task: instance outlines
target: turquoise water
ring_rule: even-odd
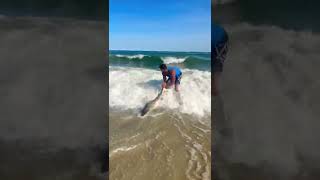
[[[110,50],[109,53],[109,65],[114,66],[137,67],[141,68],[154,69],[158,69],[158,67],[161,63],[172,64],[177,65],[182,68],[202,70],[205,71],[211,71],[211,52],[178,52],[156,51],[130,51]]]

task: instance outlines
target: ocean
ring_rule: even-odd
[[[148,51],[119,51],[111,50],[109,54],[109,155],[110,179],[137,179],[141,180],[148,179],[174,179],[178,180],[193,179],[211,179],[211,68],[210,53],[192,52],[170,52]],[[154,109],[144,116],[140,117],[140,111],[147,102],[155,98],[159,92],[162,79],[161,73],[158,67],[162,63],[180,67],[183,73],[181,81],[180,93],[177,93],[170,89],[164,92]]]
[[[318,142],[320,109],[319,98],[320,85],[319,81],[320,55],[319,13],[319,1],[290,1],[286,0],[278,1],[267,1],[241,0],[225,1],[216,1],[213,10],[213,20],[224,27],[229,34],[230,44],[229,51],[222,76],[221,85],[221,95],[213,106],[219,110],[213,112],[214,125],[213,135],[215,139],[213,146],[215,162],[214,174],[216,179],[227,180],[258,179],[262,180],[273,179],[289,180],[302,179],[319,179],[320,147]]]

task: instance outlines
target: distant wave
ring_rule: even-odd
[[[114,50],[109,52],[109,65],[113,66],[130,67],[134,67],[152,69],[158,69],[159,65],[163,63],[170,65],[174,65],[182,68],[195,69],[203,71],[211,71],[211,52],[176,52],[154,51],[118,51]]]
[[[114,56],[121,58],[136,59],[142,59],[148,55],[139,54],[135,55],[124,55],[118,54]]]
[[[185,57],[181,57],[167,56],[162,57],[158,56],[151,56],[142,54],[130,55],[117,54],[113,56],[116,56],[114,57],[122,58],[126,58],[130,60],[135,59],[141,59],[139,60],[146,58],[144,57],[155,58],[159,59],[159,58],[164,62],[162,63],[170,64],[177,63],[181,63],[185,61],[188,57],[189,56]]]
[[[113,54],[109,55],[109,65],[116,66],[124,66],[146,68],[153,69],[158,67],[160,63],[171,64],[175,64],[181,67],[185,68],[202,70],[206,70],[206,71],[210,70],[211,65],[210,56],[206,57],[207,56],[193,55],[180,56],[170,55],[166,56],[158,55],[147,55],[143,54],[129,55],[120,54],[112,55]]]

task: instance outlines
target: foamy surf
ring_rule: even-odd
[[[126,67],[109,67],[109,103],[110,107],[124,110],[133,109],[140,109],[149,101],[155,98],[159,92],[162,79],[161,71],[147,69]],[[211,72],[186,69],[182,69],[183,73],[180,89],[180,96],[172,89],[164,91],[162,98],[158,101],[158,107],[178,111],[182,113],[198,115],[199,116],[203,116],[210,113],[211,107]]]
[[[178,58],[180,57],[173,57],[169,56],[167,57],[163,57],[161,58],[162,60],[165,64],[176,64],[184,62],[188,57]]]

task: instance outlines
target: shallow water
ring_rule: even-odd
[[[171,110],[167,111],[164,109],[155,109],[143,118],[131,111],[120,112],[110,111],[109,122],[110,134],[109,155],[110,179],[114,180],[119,179],[124,180],[128,179],[147,180],[152,179],[171,180],[202,179],[204,180],[211,179],[211,136],[210,117],[203,117],[200,121],[194,116],[175,113]]]

